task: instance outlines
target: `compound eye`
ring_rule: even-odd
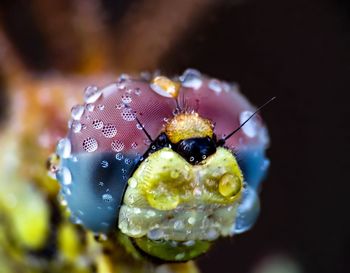
[[[190,163],[193,164],[197,164],[208,157],[216,152],[216,146],[214,141],[209,137],[204,137],[206,138],[193,138],[180,141],[180,142],[177,146],[177,147],[176,151],[185,159]]]

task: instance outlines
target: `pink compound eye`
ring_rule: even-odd
[[[67,136],[58,143],[57,152],[61,160],[56,176],[61,185],[61,194],[66,201],[75,221],[96,232],[107,232],[117,227],[119,212],[128,183],[135,170],[150,154],[164,147],[177,151],[191,164],[195,164],[215,154],[217,142],[243,123],[255,109],[239,92],[236,85],[209,78],[192,69],[188,69],[182,75],[171,80],[161,75],[150,81],[141,78],[121,77],[118,81],[103,88],[92,86],[85,89],[84,104],[72,107],[70,126]],[[259,212],[259,204],[256,190],[264,176],[268,167],[268,161],[264,155],[268,144],[267,130],[260,117],[255,117],[224,143],[226,147],[235,151],[248,188],[239,207],[235,225],[232,229],[232,233],[238,233],[249,229],[254,222]],[[186,139],[180,144],[171,140],[177,136],[167,136],[165,128],[174,117],[184,112],[198,115],[212,124],[213,134]],[[186,135],[184,131],[180,136]]]

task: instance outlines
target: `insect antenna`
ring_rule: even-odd
[[[144,127],[138,118],[135,116],[135,118],[137,122],[140,126],[147,137],[151,142],[151,143],[154,142],[152,138],[145,128]]]
[[[176,107],[180,113],[182,110],[182,109],[180,105],[178,97],[177,96],[175,100],[176,102]]]
[[[270,99],[262,105],[253,113],[237,128],[234,130],[229,134],[225,137],[217,141],[217,146],[221,146],[225,144],[226,140],[233,136],[237,131],[238,131],[252,118],[263,108],[275,99],[277,97],[273,97]]]

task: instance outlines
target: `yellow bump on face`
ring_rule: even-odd
[[[179,91],[181,86],[180,83],[173,81],[166,77],[162,76],[156,76],[151,82],[150,87],[157,93],[162,96],[170,98],[177,98]]]
[[[226,236],[230,234],[235,218],[237,205],[242,196],[242,186],[243,176],[236,159],[230,150],[219,146],[216,152],[197,165],[193,165],[189,163],[177,153],[169,148],[164,148],[149,155],[139,166],[129,180],[129,185],[126,190],[123,204],[120,209],[118,226],[123,233],[134,238],[140,238],[147,235],[150,240],[164,238],[177,241],[200,240],[212,240],[218,236]]]
[[[147,158],[134,173],[133,180],[137,181],[137,188],[143,193],[151,207],[160,210],[171,210],[176,208],[180,201],[180,190],[182,189],[183,185],[189,183],[193,175],[188,165],[189,165],[182,157],[168,148],[165,148],[154,153]]]
[[[147,193],[147,199],[149,203],[152,207],[157,209],[160,210],[170,210],[175,209],[178,205],[180,201],[180,198],[178,190],[174,189],[168,189],[160,190],[159,192],[158,188],[154,188],[154,189]]]
[[[220,194],[224,196],[225,197],[229,197],[234,196],[241,191],[242,185],[242,181],[240,177],[235,175],[230,174],[227,174],[223,175],[219,182],[218,191],[219,189]]]
[[[201,117],[196,113],[183,113],[177,115],[169,121],[165,128],[165,132],[172,143],[177,143],[182,140],[190,138],[213,137],[213,124],[208,120]]]

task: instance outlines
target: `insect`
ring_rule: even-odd
[[[159,75],[148,75],[138,78],[123,75],[115,82],[103,88],[92,86],[86,88],[84,96],[85,103],[72,107],[68,135],[59,141],[56,152],[59,162],[53,171],[61,186],[61,195],[67,203],[73,221],[94,232],[107,234],[118,233],[123,243],[135,252],[160,260],[170,262],[181,262],[193,259],[206,252],[216,239],[247,231],[254,223],[259,213],[259,200],[257,192],[269,166],[265,153],[269,140],[266,127],[252,105],[240,94],[236,85],[210,78],[193,69],[188,69],[181,76],[170,79]]]

